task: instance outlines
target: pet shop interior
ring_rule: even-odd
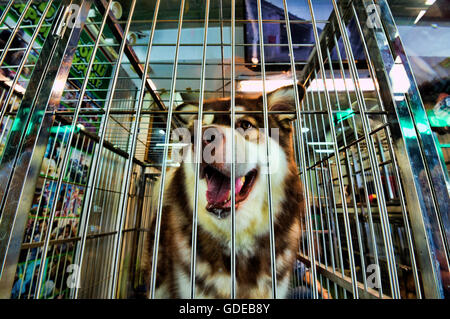
[[[274,204],[279,193],[269,177],[263,187],[269,209],[257,212],[266,223],[270,240],[266,261],[272,275],[267,284],[270,298],[321,299],[393,299],[450,298],[449,245],[450,241],[449,196],[450,134],[450,1],[442,0],[0,0],[0,297],[17,299],[148,298],[157,297],[158,253],[164,244],[161,232],[165,201],[169,200],[164,191],[169,187],[192,187],[194,205],[188,233],[191,247],[184,247],[190,261],[186,282],[191,299],[198,297],[196,273],[201,270],[196,237],[202,225],[198,215],[201,177],[197,165],[190,186],[170,183],[170,172],[185,165],[175,155],[179,149],[201,141],[197,139],[182,144],[172,132],[185,126],[184,115],[205,118],[216,113],[201,109],[205,100],[230,98],[230,107],[220,113],[229,115],[229,127],[235,127],[233,120],[245,112],[233,100],[244,93],[261,95],[261,109],[256,111],[267,128],[269,115],[291,116],[293,159],[302,187],[300,221],[296,226],[300,234],[289,276],[289,294],[282,295],[277,281],[276,242]],[[229,298],[235,298],[239,285],[236,263],[236,227],[240,214],[233,205],[230,212],[230,273],[223,285],[229,286]],[[286,86],[293,86],[292,111],[267,110],[269,93]],[[201,106],[188,112],[176,108],[187,101]],[[153,262],[148,272],[143,270],[148,259]],[[306,89],[301,100],[301,85]]]

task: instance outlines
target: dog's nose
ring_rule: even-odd
[[[225,134],[223,130],[219,127],[215,126],[210,126],[203,128],[203,140],[202,138],[203,143],[203,147],[204,147],[210,144],[213,144],[217,146],[224,145],[225,143]]]

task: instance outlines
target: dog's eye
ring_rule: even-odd
[[[244,129],[245,130],[247,130],[253,127],[253,125],[248,121],[244,121],[246,120],[240,122],[240,127]]]

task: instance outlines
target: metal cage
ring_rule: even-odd
[[[233,98],[247,85],[266,96],[272,85],[302,83],[306,89],[305,98],[297,101],[293,121],[295,156],[304,191],[306,213],[301,224],[302,236],[290,285],[293,298],[449,298],[449,201],[447,168],[441,163],[412,70],[386,0],[275,1],[253,0],[124,0],[14,0],[0,1],[1,139],[0,190],[1,206],[0,219],[0,294],[2,298],[131,298],[139,294],[154,297],[160,224],[167,171],[178,164],[172,160],[171,131],[183,125],[176,107],[184,101],[197,100],[201,106],[208,97],[231,97],[230,121],[233,128],[236,112]],[[150,286],[146,286],[141,265],[154,218],[156,225]],[[235,213],[232,207],[230,298],[236,298]],[[277,298],[273,213],[269,208],[272,277],[271,296]],[[192,245],[191,296],[195,298],[195,244]],[[298,18],[289,7],[302,4],[309,19]],[[194,212],[192,243],[196,242],[197,216]],[[267,102],[261,111],[268,129]],[[269,206],[272,199],[270,179],[267,186]],[[200,109],[199,118],[208,114]]]

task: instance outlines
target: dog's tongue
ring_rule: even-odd
[[[219,172],[214,171],[211,175],[207,177],[207,188],[206,197],[209,204],[221,205],[226,203],[229,197],[231,189],[230,182],[230,177],[224,175]],[[235,194],[238,194],[242,188],[243,182],[241,178],[237,178],[235,184]]]

